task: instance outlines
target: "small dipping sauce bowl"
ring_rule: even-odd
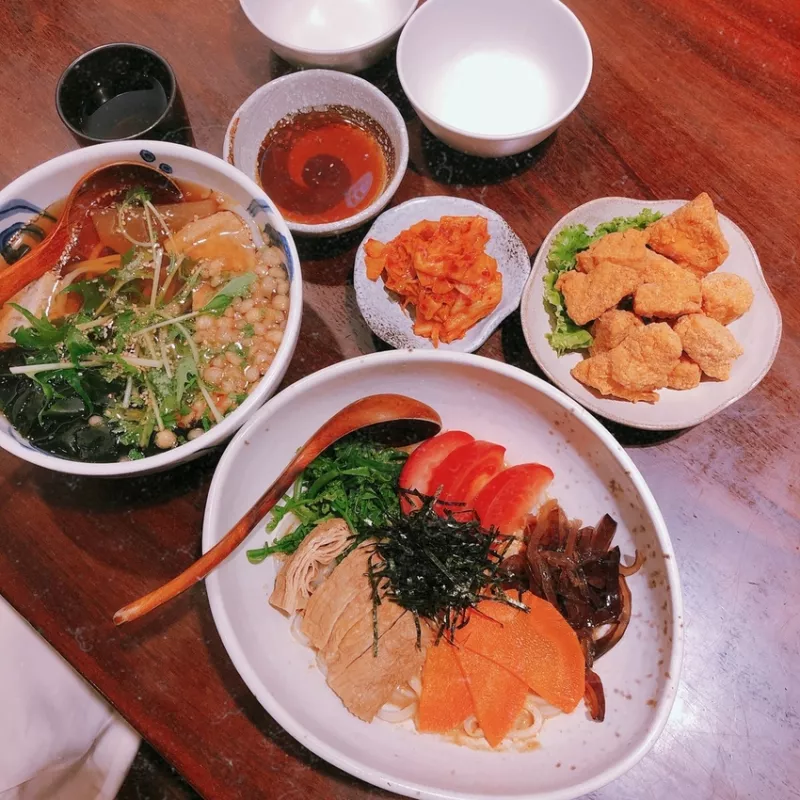
[[[361,71],[374,64],[390,51],[396,42],[400,33],[420,0],[240,0],[241,7],[251,23],[263,34],[273,52],[292,64],[309,67],[324,67],[350,72]]]
[[[385,94],[363,79],[340,72],[324,70],[308,70],[278,78],[256,90],[237,110],[228,126],[223,147],[223,158],[257,182],[280,209],[291,232],[309,236],[330,236],[353,230],[379,214],[387,205],[396,191],[406,171],[409,151],[407,130],[400,112]],[[300,207],[287,204],[289,198],[316,200],[313,192],[330,193],[331,185],[315,184],[315,178],[331,166],[344,167],[342,160],[326,150],[324,142],[314,129],[301,133],[305,142],[287,155],[286,174],[281,185],[262,181],[265,146],[278,130],[290,130],[293,122],[308,116],[325,116],[328,112],[341,113],[344,120],[373,136],[386,167],[379,176],[371,173],[368,161],[363,161],[363,174],[349,169],[350,186],[361,198],[369,187],[374,198],[368,205],[355,204],[352,214],[329,221],[306,222]],[[381,180],[380,191],[375,190],[372,180]],[[306,209],[314,207],[314,202],[305,204]]]
[[[160,140],[189,145],[194,144],[190,123],[174,72],[166,60],[149,48],[134,43],[110,43],[94,48],[75,59],[62,73],[56,88],[56,105],[59,116],[80,146],[112,141],[136,139]]]
[[[425,126],[435,136],[458,151],[485,157],[502,157],[520,153],[545,140],[575,108],[586,93],[592,71],[592,54],[588,36],[573,11],[557,0],[429,0],[413,14],[401,35],[397,50],[397,69],[402,88]]]

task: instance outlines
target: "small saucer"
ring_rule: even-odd
[[[365,243],[372,238],[386,243],[414,224],[423,220],[437,221],[443,216],[481,216],[487,219],[490,238],[485,251],[496,260],[503,279],[503,291],[501,301],[492,313],[472,326],[462,338],[450,343],[439,343],[438,350],[446,352],[473,352],[481,347],[503,320],[517,308],[531,268],[528,254],[524,244],[500,215],[483,205],[466,199],[446,196],[414,198],[383,213],[375,222],[356,252],[354,282],[358,306],[369,327],[379,338],[398,349],[435,349],[432,340],[413,334],[413,319],[386,290],[382,279],[372,281],[366,276]]]

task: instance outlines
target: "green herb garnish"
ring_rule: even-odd
[[[199,313],[209,313],[218,315],[224,312],[236,297],[240,297],[248,293],[251,285],[256,279],[255,273],[246,273],[229,280],[200,311]]]
[[[258,563],[274,553],[292,554],[309,532],[321,522],[333,518],[344,519],[359,541],[372,536],[392,518],[399,516],[400,509],[396,486],[407,453],[365,441],[357,437],[351,437],[333,446],[311,463],[296,482],[293,492],[285,496],[281,504],[274,508],[266,530],[273,531],[287,514],[293,514],[300,522],[299,526],[273,543],[262,548],[248,551],[247,556],[252,563]]]
[[[554,239],[547,257],[547,271],[544,276],[544,305],[551,317],[553,331],[545,336],[558,355],[571,351],[586,349],[591,346],[593,339],[587,326],[578,326],[568,317],[562,293],[554,287],[559,276],[564,272],[574,269],[576,265],[576,257],[578,253],[587,249],[595,241],[608,233],[619,232],[632,228],[643,229],[663,216],[659,213],[644,208],[640,214],[632,217],[617,217],[608,222],[599,224],[590,235],[586,226],[581,224],[569,226],[561,230]]]

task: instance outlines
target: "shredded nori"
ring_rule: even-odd
[[[414,513],[394,517],[369,537],[376,539],[370,559],[368,576],[372,587],[374,636],[373,653],[378,652],[377,607],[384,598],[393,601],[413,614],[417,630],[417,645],[421,645],[421,618],[433,624],[437,632],[437,641],[443,636],[452,643],[456,631],[467,623],[469,611],[488,597],[527,610],[524,604],[506,595],[502,587],[506,576],[499,566],[514,537],[483,529],[477,521],[460,521],[454,518],[451,507],[462,504],[448,504],[445,511],[436,498],[423,495],[415,491],[404,492],[422,499],[422,507]]]

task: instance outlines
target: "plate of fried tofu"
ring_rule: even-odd
[[[523,293],[521,311],[524,335],[535,360],[553,383],[597,415],[632,427],[654,430],[679,430],[705,421],[756,387],[773,364],[781,338],[781,315],[750,241],[736,224],[715,210],[712,198],[704,192],[693,200],[640,201],[628,198],[601,198],[580,206],[561,219],[542,244]]]

